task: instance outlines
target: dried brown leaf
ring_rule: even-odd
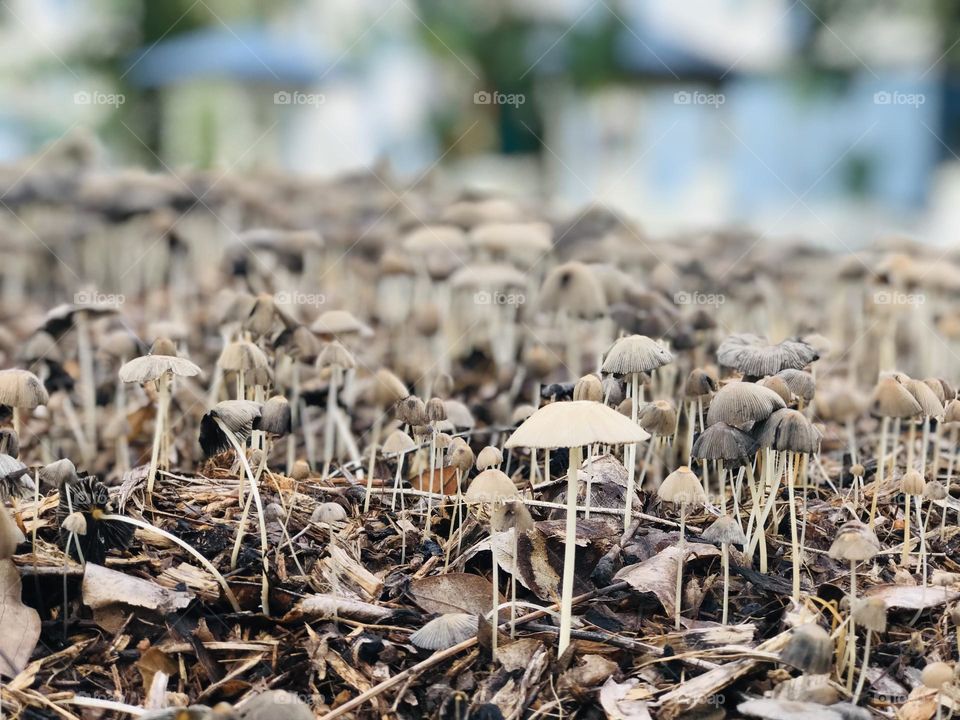
[[[476,615],[488,614],[492,608],[493,588],[491,582],[478,575],[462,573],[451,573],[442,575],[430,576],[414,580],[410,585],[410,593],[417,604],[426,611],[432,613],[466,613]],[[503,603],[505,599],[501,595],[498,603]]]
[[[21,582],[18,570],[12,560],[0,560],[0,675],[14,677],[24,669],[32,654],[40,635],[41,625],[39,615],[34,609],[23,604],[21,598]]]

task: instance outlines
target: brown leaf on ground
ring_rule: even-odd
[[[449,573],[451,574],[431,576],[414,580],[410,585],[410,593],[416,603],[428,613],[466,613],[476,615],[483,615],[489,613],[492,607],[493,588],[491,582],[478,575],[462,573]],[[502,594],[499,602],[504,603]]]
[[[13,678],[25,667],[31,656],[40,636],[41,624],[37,611],[23,604],[21,600],[21,579],[18,571],[12,560],[0,560],[0,675]]]

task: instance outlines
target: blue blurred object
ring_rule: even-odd
[[[322,74],[322,63],[317,56],[304,48],[275,37],[259,27],[247,26],[232,29],[222,28],[207,28],[182,34],[138,50],[130,59],[127,68],[131,82],[142,87],[156,87],[186,82],[202,78],[225,77],[277,85],[307,85],[317,80]]]
[[[625,28],[618,38],[615,50],[617,59],[625,69],[639,75],[666,76],[670,78],[685,78],[694,77],[720,79],[731,73],[731,69],[700,54],[679,42],[654,31],[648,30],[641,22],[633,22],[631,27]]]

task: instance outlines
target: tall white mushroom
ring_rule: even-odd
[[[561,619],[559,653],[563,653],[570,641],[572,614],[573,583],[575,567],[576,512],[579,489],[578,475],[582,459],[582,447],[597,443],[616,445],[641,442],[651,437],[641,427],[616,411],[600,403],[589,401],[553,402],[536,411],[516,429],[504,446],[508,448],[526,447],[534,449],[569,448],[569,460],[567,494],[566,539],[561,600]]]
[[[186,377],[199,375],[202,369],[187,359],[178,357],[176,347],[170,339],[160,338],[152,346],[148,355],[129,360],[119,369],[119,377],[122,382],[143,384],[151,382],[156,383],[158,390],[157,411],[155,425],[155,431],[147,482],[147,495],[149,499],[152,495],[158,463],[161,441],[168,419],[172,383],[175,376]]]

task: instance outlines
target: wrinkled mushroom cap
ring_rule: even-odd
[[[711,425],[717,422],[724,422],[733,426],[739,426],[764,420],[776,410],[786,407],[783,399],[774,391],[754,383],[740,381],[727,383],[715,394],[711,400],[707,415],[707,424]]]
[[[576,382],[573,392],[573,400],[587,400],[595,402],[600,402],[603,398],[603,387],[599,378],[595,375],[590,374],[582,377]]]
[[[693,457],[703,460],[722,460],[726,462],[743,462],[748,461],[753,457],[759,447],[752,435],[720,421],[709,426],[699,434],[693,444],[692,453]]]
[[[901,479],[901,488],[904,493],[912,495],[923,495],[926,484],[924,477],[917,469],[911,468],[904,473]]]
[[[751,377],[762,377],[776,374],[787,368],[802,369],[820,357],[815,349],[804,342],[797,340],[785,340],[776,344],[769,344],[765,338],[747,333],[739,333],[727,337],[717,349],[717,360],[722,366],[735,369]]]
[[[188,359],[178,357],[175,345],[168,338],[158,338],[151,348],[150,354],[129,360],[121,366],[118,374],[121,381],[127,383],[136,383],[141,384],[156,380],[168,372],[176,376],[187,377],[199,375],[201,371],[199,367]]]
[[[673,361],[673,356],[668,350],[655,340],[643,335],[631,335],[617,339],[606,353],[601,372],[618,375],[629,375],[641,372],[650,372]]]

